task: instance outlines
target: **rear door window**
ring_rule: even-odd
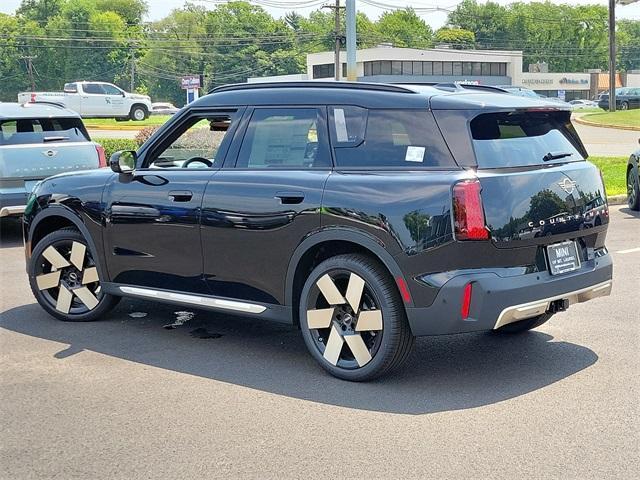
[[[367,109],[354,106],[335,106],[330,109],[330,120],[332,140],[337,167],[358,168],[368,169],[375,168],[400,168],[413,169],[417,168],[452,167],[456,165],[429,110]]]
[[[256,108],[253,112],[238,157],[236,167],[260,169],[269,168],[326,168],[331,166],[326,136],[326,122],[324,118],[322,109],[314,108]]]
[[[93,83],[88,83],[83,85],[83,89],[84,93],[89,94],[96,94],[102,95],[106,94],[101,84]]]
[[[50,142],[81,142],[89,140],[89,136],[81,120],[77,118],[42,118],[38,119],[23,119],[11,120],[0,122],[0,145],[27,144],[38,144]]]
[[[581,153],[584,149],[569,119],[570,112],[502,112],[477,115],[470,123],[471,132],[477,163],[480,168],[496,168],[570,162],[585,160]]]

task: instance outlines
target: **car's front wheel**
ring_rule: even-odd
[[[144,106],[138,105],[134,105],[131,109],[130,116],[131,120],[137,121],[141,121],[145,120],[148,116],[148,112],[146,108]]]
[[[628,110],[629,108],[629,103],[625,101],[624,100],[621,104],[621,110]]]
[[[94,256],[81,233],[74,229],[66,228],[50,233],[38,242],[33,251],[29,265],[29,278],[31,289],[37,301],[49,314],[63,321],[92,321],[97,319],[115,306],[119,298],[105,293],[101,287],[98,271]]]
[[[300,324],[305,342],[312,356],[326,370],[333,375],[346,380],[357,381],[371,380],[400,366],[408,356],[414,341],[396,285],[384,267],[370,257],[357,254],[346,254],[329,258],[318,265],[307,278],[300,297]]]
[[[640,210],[640,188],[638,176],[638,172],[635,167],[628,170],[627,181],[628,205],[631,210]]]

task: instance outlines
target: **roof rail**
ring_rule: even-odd
[[[215,87],[207,93],[211,94],[225,91],[248,90],[274,88],[299,88],[303,87],[310,88],[326,88],[347,89],[370,90],[414,94],[416,92],[408,88],[396,85],[377,83],[329,81],[295,81],[291,82],[266,82],[246,83],[232,84]]]
[[[402,86],[403,85],[420,85],[431,86],[438,89],[443,90],[454,92],[468,89],[469,90],[486,90],[494,92],[509,93],[502,88],[495,86],[488,85],[468,84],[464,83],[442,82],[403,82]]]
[[[23,108],[24,107],[30,104],[45,104],[54,106],[65,109],[68,108],[63,104],[58,102],[43,100],[35,100],[33,101],[29,101],[22,104]]]

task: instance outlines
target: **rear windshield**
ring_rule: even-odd
[[[580,152],[582,148],[576,132],[570,122],[568,113],[562,112],[503,112],[482,114],[474,118],[470,124],[476,158],[479,168],[495,168],[517,166],[538,165],[547,163],[568,162],[585,160]]]
[[[352,106],[341,106],[330,108],[330,125],[336,163],[337,167],[360,168],[403,168],[407,169],[443,167],[452,167],[456,165],[443,139],[430,111],[418,109],[411,110],[403,109],[368,109]]]
[[[8,120],[0,122],[0,145],[33,144],[38,144],[52,142],[83,142],[89,140],[89,136],[80,118],[41,118],[39,119],[26,119]]]

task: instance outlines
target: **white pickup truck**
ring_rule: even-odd
[[[145,95],[129,93],[112,84],[104,82],[80,81],[65,84],[63,92],[22,92],[18,94],[18,103],[37,102],[50,102],[59,104],[78,113],[82,118],[115,118],[119,120],[132,120],[141,121],[147,118],[152,109],[150,97]]]

